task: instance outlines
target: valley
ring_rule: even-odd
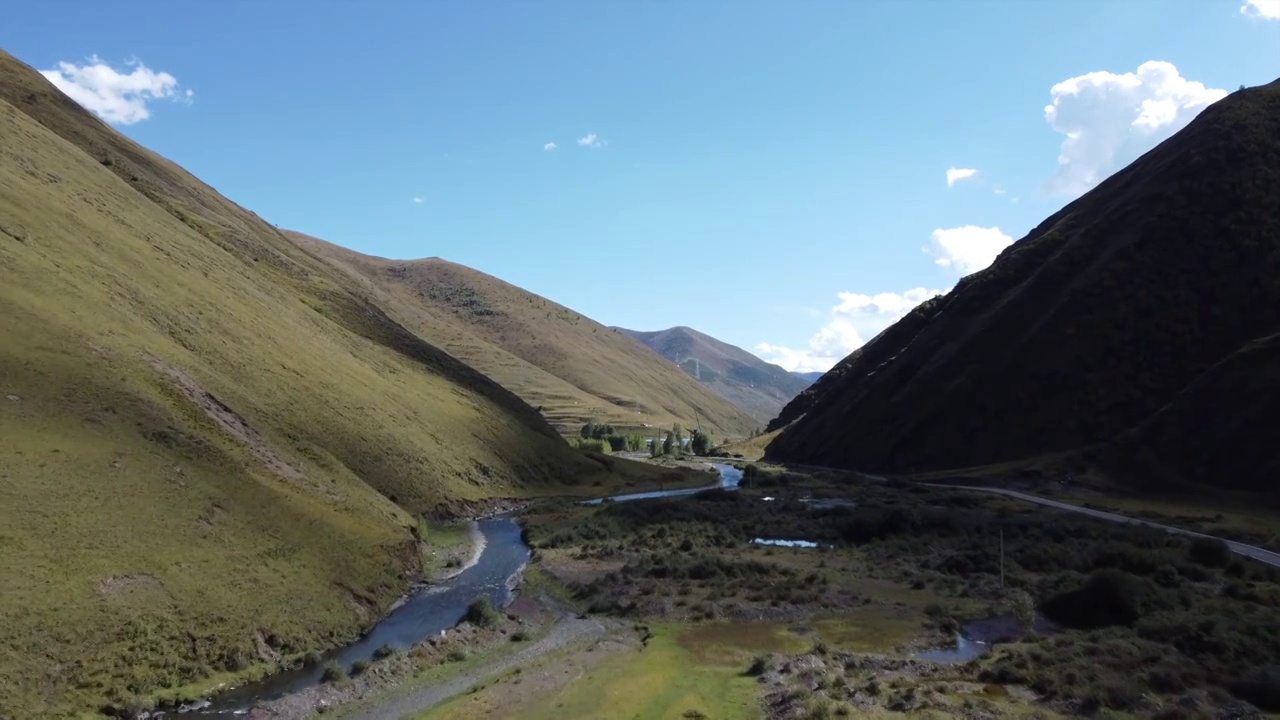
[[[264,717],[304,717],[321,704],[338,717],[608,717],[620,701],[641,717],[807,718],[884,713],[973,717],[1055,717],[1102,711],[1149,716],[1177,707],[1208,716],[1241,707],[1212,688],[1217,685],[1264,707],[1268,696],[1248,678],[1259,677],[1275,632],[1268,598],[1280,593],[1280,571],[1252,560],[1221,555],[1227,547],[1143,527],[1060,512],[972,490],[856,479],[838,472],[802,473],[772,466],[720,467],[722,486],[686,495],[584,504],[536,503],[520,514],[533,555],[505,612],[492,620],[466,620],[440,637],[404,647],[360,670],[360,676],[323,682],[300,696],[258,703]],[[1206,612],[1229,621],[1192,646],[1184,642],[1195,618]],[[1137,657],[1157,654],[1165,660],[1136,680],[1126,673]],[[760,541],[772,538],[810,539],[817,547],[774,547]],[[1083,599],[1111,581],[1119,584],[1116,599]],[[1225,580],[1231,589],[1222,597],[1214,588]],[[469,614],[459,599],[455,615]]]
[[[312,23],[358,45],[363,22],[296,10],[268,35],[237,6],[166,46],[201,83],[201,95],[135,59],[113,66],[95,55],[74,62],[0,50],[0,720],[57,718],[450,719],[830,720],[834,718],[1256,718],[1280,716],[1280,353],[1280,80],[1227,92],[1180,76],[1172,63],[1150,60],[1133,73],[1090,72],[1053,85],[1042,115],[1061,142],[1054,181],[1009,191],[1023,131],[986,116],[955,135],[990,165],[942,168],[942,88],[895,99],[873,85],[818,113],[845,81],[811,74],[858,48],[848,28],[824,19],[790,30],[744,6],[727,19],[665,18],[631,57],[618,39],[477,17],[468,31],[448,9],[403,4],[362,49],[328,44],[304,65],[262,49],[307,38]],[[658,42],[724,40],[751,17],[761,25],[748,53],[690,59]],[[222,43],[245,61],[238,78],[196,68],[195,51]],[[840,148],[831,121],[882,123]],[[1019,219],[1000,226],[944,225],[957,213]],[[1239,9],[1261,38],[1268,9],[1251,0]],[[755,88],[773,78],[794,96],[764,103]],[[832,27],[832,54],[797,59]],[[148,33],[93,27],[93,36],[132,42]],[[526,72],[551,56],[567,63],[535,78]],[[559,136],[593,117],[609,130]],[[611,29],[638,7],[601,10]],[[761,105],[747,114],[726,101],[736,92]],[[931,196],[914,174],[933,162]],[[866,97],[908,110],[862,110]],[[416,112],[385,110],[415,96]]]

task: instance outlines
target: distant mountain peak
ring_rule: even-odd
[[[685,372],[724,398],[751,414],[763,426],[812,381],[788,372],[779,366],[766,362],[748,351],[715,338],[690,327],[681,325],[661,330],[639,331],[617,328],[621,332],[638,340],[663,357],[676,364]]]

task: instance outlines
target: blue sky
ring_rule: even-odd
[[[675,0],[568,2],[153,2],[47,2],[7,8],[0,44],[137,140],[178,162],[228,196],[273,222],[366,252],[396,258],[441,256],[488,272],[608,323],[643,330],[686,324],[796,369],[824,369],[931,293],[948,289],[1050,213],[1173,132],[1225,92],[1280,76],[1280,0],[830,1]]]

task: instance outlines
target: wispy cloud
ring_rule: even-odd
[[[971,168],[959,168],[951,167],[946,172],[946,181],[948,187],[953,187],[956,183],[973,177],[978,174],[978,170]]]
[[[1104,71],[1092,72],[1062,81],[1051,88],[1052,103],[1044,108],[1045,119],[1054,130],[1065,136],[1061,144],[1058,171],[1050,183],[1051,190],[1076,196],[1090,189],[1116,170],[1184,127],[1206,107],[1227,95],[1226,90],[1210,88],[1199,82],[1185,79],[1172,63],[1160,61],[1149,61],[1139,66],[1136,71],[1119,74]],[[1280,4],[1280,0],[1264,0],[1268,3]]]
[[[1280,20],[1280,0],[1245,0],[1244,4],[1240,7],[1240,12],[1250,17],[1265,20]]]
[[[554,142],[546,142],[543,147],[544,151],[552,151],[557,149],[558,145]]]
[[[590,133],[585,136],[576,140],[579,146],[595,148],[601,147],[607,143],[604,140],[600,139],[596,133]]]
[[[423,198],[419,196],[414,196],[411,201],[415,204],[420,204],[424,202],[424,198]]]
[[[154,71],[135,59],[123,64],[130,71],[117,70],[94,54],[84,63],[59,62],[56,68],[41,71],[42,75],[77,103],[111,123],[126,125],[137,123],[150,117],[149,103],[159,98],[189,104],[194,100],[195,93],[189,89],[180,89],[178,80],[171,73]]]

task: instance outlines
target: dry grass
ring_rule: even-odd
[[[719,436],[745,436],[758,422],[631,337],[551,301],[476,270],[436,258],[409,261],[391,260],[368,256],[298,233],[288,233],[289,238],[362,284],[413,331],[485,373],[532,404],[563,432],[575,433],[588,419],[623,427],[668,427],[676,421],[692,428],[696,421]]]

